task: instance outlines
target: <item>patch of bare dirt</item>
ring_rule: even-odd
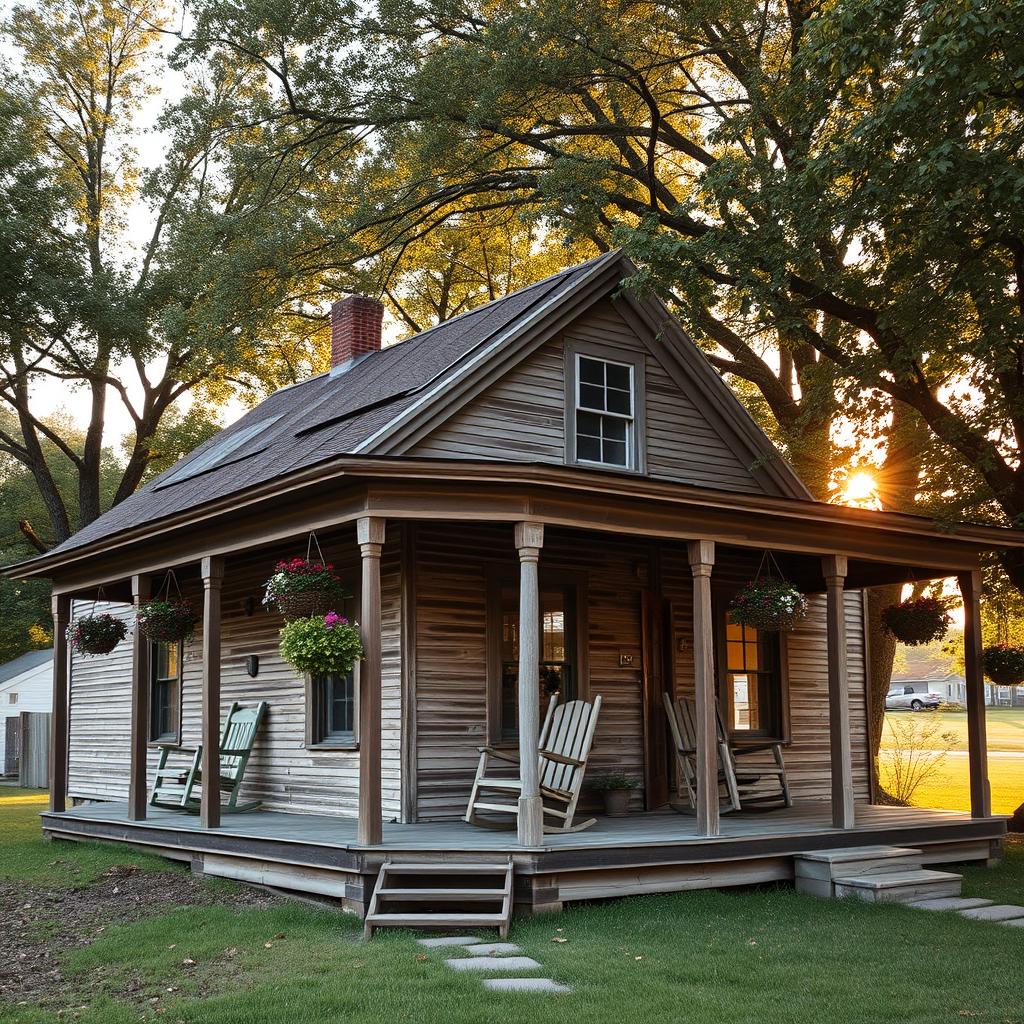
[[[267,908],[284,903],[283,898],[242,886],[229,893],[217,890],[184,871],[144,872],[131,863],[111,867],[98,882],[83,888],[50,888],[0,883],[0,1000],[17,1004],[38,1002],[50,996],[69,993],[60,965],[69,950],[89,945],[110,925],[125,924],[160,915],[182,907],[227,906],[239,909]]]

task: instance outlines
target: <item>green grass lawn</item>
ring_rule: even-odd
[[[986,726],[989,753],[989,779],[991,787],[993,812],[1011,815],[1024,800],[1024,708],[1008,709],[987,709]],[[920,787],[913,797],[913,804],[924,807],[957,810],[970,810],[968,759],[963,753],[950,755]],[[952,733],[958,738],[953,750],[963,752],[967,751],[966,712],[928,712],[939,717],[943,731]],[[895,712],[888,715],[886,720],[913,721],[927,713]],[[887,776],[884,754],[880,763],[881,782],[885,787]],[[882,738],[882,751],[888,749],[891,735],[887,729]]]
[[[368,944],[358,941],[359,923],[349,916],[296,904],[238,911],[227,897],[223,906],[176,910],[134,923],[106,928],[87,946],[66,954],[64,1008],[0,1005],[0,1020],[40,1024],[74,1020],[89,1024],[127,1024],[141,1019],[208,1024],[377,1024],[381,1022],[519,1024],[565,1019],[612,1024],[637,1021],[643,1024],[869,1024],[958,1022],[968,1017],[986,1024],[1024,1023],[1020,978],[1024,931],[904,908],[815,900],[781,886],[744,891],[709,891],[626,899],[573,908],[565,913],[515,923],[511,938],[544,964],[544,973],[574,987],[568,996],[497,995],[484,991],[478,980],[447,970],[442,953],[423,951],[408,933],[384,933]],[[0,792],[0,876],[53,885],[89,886],[112,864],[129,860],[148,869],[155,863],[123,848],[42,843],[34,819],[42,798]],[[1000,900],[1024,900],[1024,844],[1015,844],[1000,869],[968,869],[966,891]]]

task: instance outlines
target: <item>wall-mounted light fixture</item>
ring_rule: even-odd
[[[246,670],[249,676],[254,678],[258,675],[259,669],[259,655],[255,654],[251,654],[246,657],[245,662]]]
[[[257,605],[256,598],[249,596],[245,599],[244,606],[245,614],[250,617],[254,615]]]

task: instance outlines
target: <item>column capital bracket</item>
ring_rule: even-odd
[[[527,521],[520,521],[515,524],[515,545],[522,558],[524,550],[531,550],[535,553],[529,557],[539,557],[539,552],[544,546],[544,526],[543,522]]]
[[[357,531],[357,541],[362,549],[369,545],[376,545],[378,548],[383,545],[385,540],[386,521],[383,517],[368,516],[357,519],[356,523]]]

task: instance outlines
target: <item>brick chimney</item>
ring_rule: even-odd
[[[332,304],[331,311],[331,365],[332,371],[366,355],[381,350],[381,329],[384,310],[382,303],[370,297],[359,295],[351,295]]]

